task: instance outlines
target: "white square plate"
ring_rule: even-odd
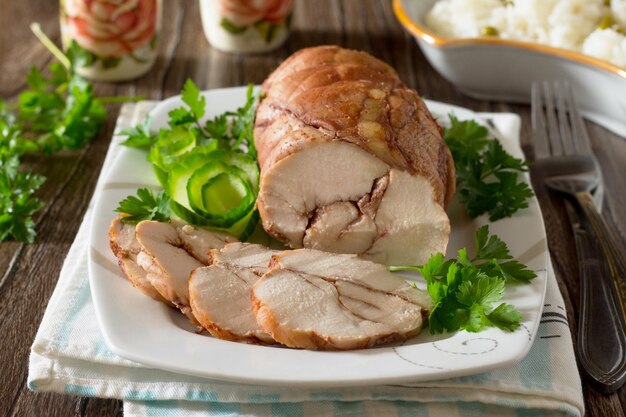
[[[539,325],[545,292],[548,257],[546,238],[541,214],[536,198],[531,199],[529,208],[520,211],[513,217],[490,224],[490,231],[497,234],[509,245],[512,255],[529,266],[538,276],[530,285],[508,286],[503,301],[513,304],[523,315],[522,327],[511,333],[492,328],[476,334],[463,331],[432,336],[426,329],[418,336],[402,344],[345,352],[324,352],[251,345],[226,341],[194,333],[193,328],[181,314],[145,296],[124,279],[108,246],[108,228],[118,202],[141,187],[159,188],[144,152],[126,147],[120,152],[109,174],[98,190],[90,240],[89,265],[90,284],[98,320],[106,341],[112,350],[120,356],[156,368],[214,379],[267,385],[302,386],[349,386],[424,381],[474,374],[517,363],[528,353]],[[448,210],[453,225],[448,255],[453,256],[460,247],[473,247],[474,230],[487,223],[487,218],[470,219],[455,201]],[[205,91],[208,118],[236,108],[245,102],[245,87]],[[168,111],[183,104],[179,97],[173,97],[158,104],[152,112],[153,128],[157,129],[166,125]],[[478,118],[470,110],[434,102],[426,102],[432,113],[443,121],[448,113],[454,112],[459,119]],[[500,138],[505,148],[517,157],[523,157],[519,144]]]

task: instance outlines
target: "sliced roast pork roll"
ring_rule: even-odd
[[[252,343],[275,343],[273,338],[259,327],[252,309],[251,298],[251,289],[253,285],[268,269],[269,262],[273,254],[278,253],[260,245],[244,243],[230,243],[220,250],[216,250],[211,253],[212,262],[211,266],[196,269],[192,273],[189,280],[189,297],[192,311],[197,321],[214,336],[222,339]]]
[[[209,258],[208,252],[212,249],[221,248],[228,242],[235,239],[227,235],[207,231],[182,224],[173,224],[154,221],[144,221],[137,224],[136,229],[136,238],[141,247],[141,251],[137,255],[137,263],[146,273],[146,278],[162,297],[177,307],[187,316],[194,321],[189,305],[189,293],[188,280],[192,270],[207,265]]]
[[[254,285],[252,293],[254,309],[258,324],[277,341],[291,347],[326,350],[341,350],[365,348],[387,342],[407,339],[418,334],[422,327],[424,318],[431,306],[431,302],[427,295],[388,271],[384,266],[361,259],[354,255],[332,254],[314,250],[302,249],[279,253],[273,257],[271,270]]]
[[[141,246],[135,236],[135,226],[121,222],[119,218],[115,218],[111,223],[109,230],[109,242],[111,250],[117,258],[119,267],[134,287],[138,289],[148,296],[158,301],[171,305],[154,287],[147,278],[146,271],[137,264],[137,256],[141,250]]]
[[[301,50],[289,58],[270,75],[263,85],[263,97],[257,109],[254,134],[261,174],[258,206],[265,231],[294,248],[310,248],[340,253],[353,253],[378,262],[392,264],[422,264],[432,254],[446,251],[450,227],[445,208],[454,191],[455,181],[453,161],[437,124],[416,92],[406,87],[391,67],[365,53],[328,46]]]

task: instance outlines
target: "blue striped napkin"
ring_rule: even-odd
[[[125,417],[266,416],[282,417],[441,416],[511,417],[530,416],[583,416],[584,408],[581,385],[562,299],[553,272],[549,271],[545,308],[537,338],[527,357],[516,366],[474,376],[423,383],[365,387],[324,389],[282,388],[231,383],[186,376],[147,367],[121,358],[109,350],[98,327],[90,294],[87,267],[88,227],[92,213],[90,206],[69,253],[31,349],[27,387],[35,391],[52,391],[75,395],[124,399]],[[140,122],[155,103],[142,102],[123,105],[116,131]],[[509,114],[489,114],[499,131],[511,138],[519,138],[519,118]],[[107,172],[118,150],[119,137],[115,135],[102,171]]]

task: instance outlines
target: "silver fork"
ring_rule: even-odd
[[[626,264],[623,247],[618,237],[610,230],[600,214],[591,194],[603,186],[601,170],[592,151],[584,123],[575,103],[571,87],[567,82],[533,83],[532,96],[533,134],[535,153],[535,165],[542,173],[547,187],[572,197],[585,215],[605,258],[604,262],[600,259],[592,259],[590,245],[597,243],[590,240],[584,241],[586,234],[578,222],[573,223],[581,280],[581,301],[577,350],[579,361],[588,375],[606,392],[613,392],[626,381],[626,303],[625,294]]]

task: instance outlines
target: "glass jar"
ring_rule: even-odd
[[[288,38],[291,13],[293,8],[293,0],[199,0],[204,31],[209,43],[217,49],[228,52],[249,53],[270,51],[280,46]]]
[[[121,81],[136,78],[146,73],[153,65],[156,58],[161,19],[161,0],[60,0],[60,19],[63,50],[72,55],[80,54],[80,66],[76,67],[76,72],[88,79],[104,81]]]

